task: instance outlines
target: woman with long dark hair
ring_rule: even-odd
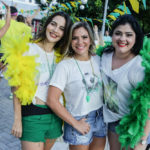
[[[138,23],[135,18],[131,15],[122,15],[113,23],[111,32],[110,33],[112,37],[112,46],[106,48],[102,55],[101,63],[102,77],[104,89],[104,105],[103,110],[104,120],[108,125],[108,139],[110,146],[110,150],[121,150],[121,145],[119,141],[119,136],[117,133],[116,127],[119,125],[121,119],[126,115],[130,114],[130,107],[129,107],[132,102],[131,93],[132,90],[135,89],[139,82],[143,81],[145,75],[144,68],[141,63],[143,58],[139,55],[143,45],[143,37],[144,39],[143,33]],[[140,141],[134,148],[134,150],[145,150],[147,142],[146,141],[150,131],[150,122],[148,119],[143,130],[144,133]],[[131,118],[132,121],[136,118]],[[127,129],[126,132],[130,132]],[[126,138],[125,134],[123,138]],[[149,114],[150,117],[150,111]],[[140,112],[143,113],[145,112]],[[137,115],[139,114],[134,114]]]
[[[22,148],[24,150],[34,150],[32,149],[41,150],[49,150],[53,145],[55,141],[62,133],[62,123],[61,119],[56,116],[46,104],[47,94],[50,81],[56,66],[57,60],[57,54],[62,55],[65,51],[67,45],[68,39],[68,35],[70,27],[72,22],[69,16],[64,12],[57,12],[48,17],[44,26],[38,36],[34,39],[32,43],[29,43],[29,51],[25,52],[24,56],[37,56],[36,61],[39,64],[37,68],[38,73],[35,79],[37,84],[37,88],[32,101],[31,105],[22,106],[18,98],[14,95],[14,123],[12,129],[12,134],[17,137],[21,138]],[[17,89],[17,86],[14,91],[14,93]]]

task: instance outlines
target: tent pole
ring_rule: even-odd
[[[104,37],[105,27],[106,18],[107,14],[108,2],[110,0],[105,0],[105,6],[104,11],[103,22],[101,32],[102,30],[102,37]]]

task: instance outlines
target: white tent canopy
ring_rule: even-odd
[[[14,6],[19,10],[17,11],[24,10],[24,12],[25,12],[38,9],[39,7],[37,3],[36,5],[34,0],[4,0],[4,2],[10,6]],[[37,19],[41,19],[43,17],[40,12],[39,12],[37,16],[35,18]],[[3,8],[2,10],[2,5],[0,1],[0,3],[1,13],[4,14],[5,14],[5,10]],[[30,15],[29,16],[33,14],[31,14],[23,13],[24,16]]]

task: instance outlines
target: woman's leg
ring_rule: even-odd
[[[56,140],[57,139],[47,139],[44,147],[44,150],[51,150],[51,149],[53,146]]]
[[[69,150],[89,150],[89,145],[69,145]]]
[[[121,144],[120,145],[119,139],[119,135],[114,132],[108,131],[108,139],[110,147],[110,150],[121,150]],[[126,150],[126,148],[123,148],[122,150]],[[133,150],[130,148],[128,148],[128,150]]]
[[[43,150],[44,148],[44,143],[42,142],[33,142],[25,141],[21,141],[22,149],[23,150]]]
[[[101,138],[95,137],[94,136],[92,143],[90,145],[89,150],[104,150],[106,142],[106,137]]]
[[[92,123],[93,131],[92,135],[93,139],[89,147],[89,150],[104,150],[106,141],[106,124],[104,123],[103,116],[103,109],[101,108],[96,111],[96,116],[94,118],[94,122]]]
[[[118,134],[117,134],[114,132],[108,131],[108,139],[110,147],[110,150],[120,150],[121,148],[121,144],[119,142],[119,138]]]

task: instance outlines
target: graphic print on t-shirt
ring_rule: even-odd
[[[87,89],[88,93],[92,93],[93,92],[98,91],[99,86],[101,86],[101,84],[98,77],[97,76],[87,72],[88,73],[84,73],[84,79],[82,81],[84,85],[85,88]]]
[[[114,81],[102,71],[101,74],[102,74],[102,78],[104,91],[104,99],[103,97],[104,103],[108,109],[115,113],[118,113],[119,112],[119,108],[117,102],[118,102],[116,97],[117,93],[117,83]]]
[[[49,86],[49,83],[52,77],[51,75],[50,77],[50,73],[52,73],[53,75],[56,65],[57,64],[50,64],[50,69],[49,67],[48,69],[49,65],[48,67],[47,63],[43,62],[45,63],[41,63],[39,66],[39,72],[36,78],[38,82],[37,84],[40,86]]]

